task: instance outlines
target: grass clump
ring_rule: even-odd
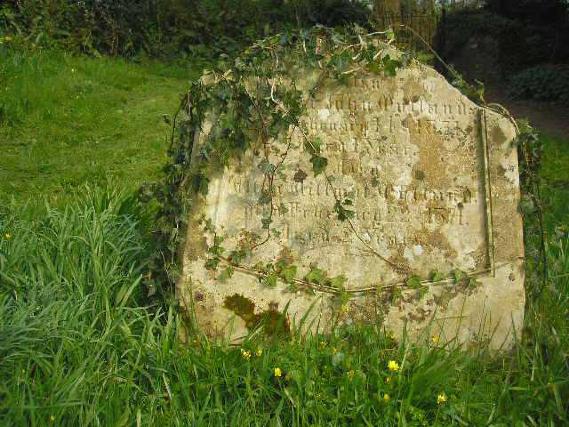
[[[150,305],[141,280],[146,271],[146,245],[136,202],[118,191],[84,189],[81,195],[72,196],[66,208],[55,208],[47,203],[42,214],[26,217],[20,208],[15,212],[6,207],[0,218],[0,415],[9,425],[61,425],[191,425],[214,424],[263,425],[274,423],[285,425],[452,425],[514,425],[518,423],[555,426],[567,421],[569,325],[569,243],[567,239],[548,248],[553,279],[529,308],[526,324],[526,338],[512,354],[494,358],[481,349],[463,353],[432,337],[428,346],[418,347],[396,342],[375,325],[344,327],[328,337],[316,336],[273,341],[255,333],[240,347],[213,344],[200,335],[191,336],[189,346],[177,341],[177,332],[181,318],[173,306]]]

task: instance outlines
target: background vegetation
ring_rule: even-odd
[[[547,235],[548,279],[544,284],[536,270],[528,269],[528,303],[524,333],[514,351],[497,357],[477,348],[461,351],[426,334],[424,348],[394,341],[377,326],[344,328],[328,337],[295,337],[277,342],[253,334],[241,348],[213,345],[196,333],[186,345],[177,340],[177,329],[185,315],[170,298],[156,298],[155,289],[146,286],[154,227],[152,213],[134,197],[140,183],[160,177],[169,142],[170,119],[188,82],[206,65],[200,52],[223,52],[223,41],[201,46],[193,38],[186,51],[191,61],[158,62],[144,58],[152,51],[139,42],[111,44],[110,30],[87,47],[66,33],[78,19],[57,8],[58,1],[19,2],[3,8],[0,55],[0,424],[7,425],[373,425],[563,425],[569,422],[569,140],[542,136],[531,144],[538,152],[543,145],[539,174]],[[45,18],[14,18],[23,6],[54,8]],[[47,34],[45,22],[67,16],[71,26],[61,33],[59,23]],[[540,254],[537,242],[529,236],[527,252],[530,267]],[[152,45],[169,56],[177,41]],[[135,55],[137,61],[97,56],[102,53]],[[119,11],[120,2],[92,2]],[[128,39],[128,25],[114,28]],[[208,15],[207,19],[221,23],[228,19]],[[530,206],[527,224],[534,218]]]

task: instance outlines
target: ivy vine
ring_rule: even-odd
[[[315,264],[303,278],[298,278],[298,268],[291,260],[283,258],[271,263],[244,266],[243,261],[279,231],[272,228],[275,199],[274,181],[280,175],[291,146],[290,131],[299,132],[314,176],[323,176],[334,198],[333,210],[338,220],[346,223],[357,238],[370,252],[399,272],[409,277],[405,282],[355,290],[353,292],[376,291],[394,292],[395,288],[416,289],[422,297],[425,293],[425,283],[459,284],[467,288],[474,286],[476,281],[457,271],[445,276],[434,271],[426,281],[412,275],[405,267],[382,256],[359,235],[352,221],[355,215],[352,199],[340,196],[333,185],[333,178],[327,173],[328,160],[323,153],[320,139],[310,136],[300,120],[306,110],[307,100],[316,94],[324,82],[331,79],[345,84],[351,76],[363,71],[393,77],[400,68],[408,66],[414,59],[407,53],[394,55],[389,47],[393,40],[393,31],[369,34],[358,26],[342,30],[317,27],[310,30],[278,34],[257,42],[233,61],[222,64],[191,83],[172,122],[172,136],[169,151],[170,161],[165,170],[164,183],[142,189],[144,198],[152,201],[157,212],[155,235],[158,249],[151,263],[152,281],[173,284],[177,281],[190,208],[198,195],[207,195],[211,176],[222,171],[229,164],[240,158],[248,151],[254,152],[257,159],[256,166],[264,175],[257,203],[266,208],[261,221],[262,236],[251,233],[241,239],[237,248],[226,250],[223,246],[223,236],[218,235],[209,221],[204,217],[204,229],[213,236],[207,255],[206,268],[216,271],[218,280],[227,280],[237,271],[246,271],[256,275],[261,283],[273,288],[279,279],[288,285],[291,291],[326,292],[342,295],[352,292],[345,289],[345,276],[331,277]],[[291,78],[291,72],[300,63],[303,70],[316,70],[318,74],[314,84],[307,92],[299,89]],[[298,171],[294,180],[304,180],[307,176],[305,171]]]

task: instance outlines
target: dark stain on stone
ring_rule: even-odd
[[[507,140],[506,136],[500,126],[494,126],[494,127],[491,134],[492,140],[493,145],[497,145],[502,144]]]
[[[285,336],[290,334],[290,323],[284,314],[278,311],[278,302],[273,302],[269,303],[269,309],[255,315],[255,303],[250,299],[239,294],[235,294],[224,299],[224,307],[232,311],[243,320],[249,330],[255,329],[262,326],[264,333],[269,336]]]

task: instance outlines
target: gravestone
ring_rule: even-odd
[[[298,127],[290,127],[287,143],[262,159],[253,147],[210,178],[207,195],[195,195],[189,218],[188,235],[183,252],[183,273],[176,290],[183,306],[192,310],[200,327],[209,335],[238,341],[257,326],[327,332],[335,325],[362,322],[380,322],[396,336],[422,340],[437,336],[440,342],[455,340],[460,343],[488,342],[492,348],[508,348],[521,330],[525,303],[522,222],[518,207],[520,197],[517,155],[514,144],[515,128],[510,119],[473,103],[432,68],[414,62],[390,75],[361,71],[341,82],[328,77],[310,97],[307,91],[316,78],[308,71],[295,85],[305,92],[306,109]],[[307,142],[313,140],[328,165],[316,175]],[[271,202],[262,199],[266,192],[267,167],[275,169]],[[211,127],[206,122],[195,142],[194,153],[203,144]],[[249,250],[236,261],[227,254],[245,246]],[[207,262],[223,251],[214,268]]]

